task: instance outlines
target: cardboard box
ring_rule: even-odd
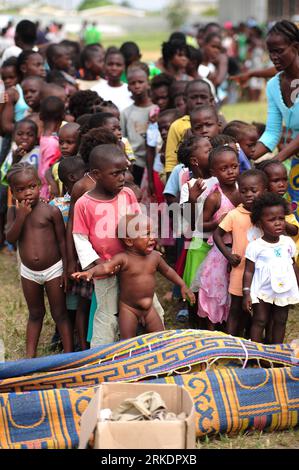
[[[103,383],[98,390],[81,417],[81,423],[79,439],[79,449],[85,449],[91,435],[95,430],[94,449],[195,449],[195,414],[193,402],[191,396],[184,388],[177,385],[141,383],[118,383]],[[137,421],[125,422],[99,421],[100,409],[109,408],[113,411],[127,398],[134,398],[147,391],[156,391],[164,401],[169,411],[177,413],[186,412],[186,420],[164,421]]]

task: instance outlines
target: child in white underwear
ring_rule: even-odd
[[[63,219],[60,210],[43,202],[39,198],[39,180],[35,168],[27,163],[18,163],[13,165],[6,176],[17,205],[10,207],[8,211],[6,237],[7,241],[13,244],[17,242],[21,261],[20,273],[23,291],[29,310],[26,338],[26,357],[32,357],[36,356],[36,351],[45,313],[44,296],[44,286],[47,294],[50,306],[51,314],[56,324],[63,343],[64,352],[71,352],[73,348],[70,322],[67,314],[65,298],[66,280],[66,260],[65,229]]]

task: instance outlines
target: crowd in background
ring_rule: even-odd
[[[297,101],[292,101],[291,81],[296,78],[299,67],[298,51],[299,33],[296,25],[284,20],[264,29],[251,21],[239,25],[211,23],[198,27],[195,37],[176,31],[162,44],[160,57],[149,63],[144,62],[139,45],[130,40],[117,47],[104,48],[96,24],[84,24],[77,40],[65,39],[62,25],[52,24],[45,29],[28,20],[8,24],[1,36],[12,43],[5,45],[1,59],[1,77],[4,88],[0,105],[1,163],[0,208],[0,247],[17,252],[22,287],[29,311],[26,339],[26,356],[35,357],[45,312],[44,289],[47,294],[56,329],[52,342],[54,348],[61,343],[65,353],[132,337],[141,331],[152,332],[164,329],[164,312],[155,292],[154,274],[158,271],[175,285],[169,296],[182,302],[176,316],[177,322],[188,322],[194,328],[214,329],[268,343],[283,343],[289,306],[299,302],[297,279],[298,189]],[[236,120],[227,122],[221,111],[221,105],[239,100],[259,101],[265,89],[267,77],[268,123]],[[164,207],[174,204],[182,210],[189,207],[188,234],[176,233],[176,218],[168,214]],[[161,204],[161,220],[168,220],[171,230],[164,238],[161,223],[152,230],[151,205]],[[137,218],[137,235],[130,232],[133,216]]]

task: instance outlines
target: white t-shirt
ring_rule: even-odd
[[[248,244],[245,255],[247,259],[255,263],[255,269],[252,281],[250,294],[253,303],[259,303],[259,299],[269,303],[281,306],[292,304],[299,303],[299,292],[296,277],[293,266],[293,259],[296,253],[296,246],[293,240],[287,236],[281,235],[277,243],[271,243],[267,242],[261,238],[256,239]]]
[[[208,239],[211,236],[212,232],[204,232],[198,227],[202,227],[202,222],[203,210],[204,202],[213,186],[218,183],[218,179],[214,176],[203,180],[205,184],[206,188],[201,195],[197,198],[198,210],[198,215],[196,223],[196,230],[192,233],[192,237]],[[189,200],[189,185],[192,187],[198,179],[193,178],[183,185],[181,189],[180,200],[180,205],[185,205]]]
[[[22,49],[17,46],[13,45],[15,46],[11,46],[5,49],[1,58],[1,67],[3,63],[11,57],[17,57],[21,54],[22,50]]]
[[[122,111],[133,103],[131,96],[131,94],[128,89],[128,85],[124,83],[119,87],[111,87],[106,80],[100,79],[98,84],[91,88],[92,91],[96,91],[100,97],[106,101],[110,100],[117,106],[120,112]]]

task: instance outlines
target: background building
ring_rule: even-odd
[[[279,20],[283,18],[288,19],[293,19],[291,18],[299,14],[299,0],[222,0],[218,0],[219,10],[219,22],[230,21],[234,23],[238,23],[246,20],[251,17],[255,18],[258,23],[263,23],[274,20]]]

